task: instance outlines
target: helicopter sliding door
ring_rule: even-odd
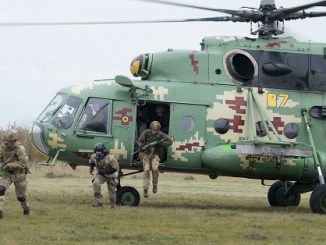
[[[168,156],[166,164],[166,167],[170,168],[187,169],[201,169],[201,160],[202,150],[204,146],[205,130],[206,106],[202,105],[179,104],[173,103],[170,106],[170,117],[169,136],[172,137],[174,141],[172,146],[168,148]]]

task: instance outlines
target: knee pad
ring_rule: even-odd
[[[0,196],[1,196],[5,195],[6,187],[5,187],[1,185],[0,186]]]
[[[18,197],[17,195],[17,200],[21,202],[24,202],[26,200],[26,196]]]

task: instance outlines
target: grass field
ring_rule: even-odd
[[[104,207],[100,209],[91,209],[93,198],[91,179],[87,168],[80,168],[74,171],[67,167],[39,167],[33,170],[33,174],[29,176],[29,188],[28,195],[31,205],[31,213],[29,217],[23,217],[21,208],[15,197],[14,188],[10,187],[6,195],[6,205],[4,211],[4,217],[0,222],[0,244],[178,244],[325,244],[326,236],[323,226],[326,222],[326,216],[311,213],[309,206],[309,194],[303,194],[299,207],[285,208],[271,208],[266,198],[268,187],[261,186],[259,180],[251,180],[235,178],[220,177],[215,180],[211,180],[206,176],[166,173],[160,174],[159,190],[157,194],[150,193],[148,200],[142,198],[139,207],[119,207],[114,210],[109,209],[107,189],[104,184],[102,191],[104,198]],[[124,177],[121,184],[133,186],[142,194],[142,174]]]

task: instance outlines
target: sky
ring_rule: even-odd
[[[250,25],[246,23],[223,23],[187,22],[189,23],[95,25],[73,26],[0,26],[0,128],[6,128],[9,124],[30,125],[60,89],[69,86],[92,81],[96,79],[106,79],[113,78],[117,75],[124,75],[132,78],[129,69],[130,61],[139,54],[164,51],[170,48],[181,49],[199,50],[202,38],[206,36],[250,36]],[[220,13],[210,11],[157,4],[134,0],[0,0],[0,23],[9,22],[61,22],[106,21],[161,20],[172,19],[203,18],[225,15]],[[326,17],[285,22],[285,36],[293,36],[300,41],[326,42],[326,35],[323,27],[326,23]],[[259,7],[260,0],[248,0],[244,1],[236,0],[226,2],[217,0],[174,0],[176,2],[214,8],[232,9],[236,10],[243,6],[252,7]],[[307,0],[276,0],[277,7],[290,7],[315,2]],[[323,10],[314,7],[311,11]]]

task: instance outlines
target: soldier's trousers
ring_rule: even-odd
[[[93,186],[95,201],[95,203],[102,203],[101,185],[105,183],[107,183],[109,196],[110,204],[113,205],[116,203],[116,189],[117,191],[116,185],[118,180],[117,177],[107,178],[106,178],[99,174],[96,174],[96,175],[93,180]]]
[[[26,195],[27,191],[27,186],[28,182],[26,178],[26,174],[24,173],[21,173],[17,174],[6,174],[0,181],[0,185],[3,186],[8,190],[9,187],[13,182],[15,186],[15,191],[17,198],[20,202],[23,209],[26,210],[29,208],[29,203],[28,203]],[[3,209],[5,196],[1,196],[0,199],[0,211],[4,210]]]
[[[153,186],[157,186],[158,182],[159,172],[158,166],[159,168],[159,163],[160,159],[158,155],[151,156],[144,154],[143,159],[142,157],[143,165],[143,186],[144,190],[148,190],[150,185],[150,170],[152,173],[152,180]]]

